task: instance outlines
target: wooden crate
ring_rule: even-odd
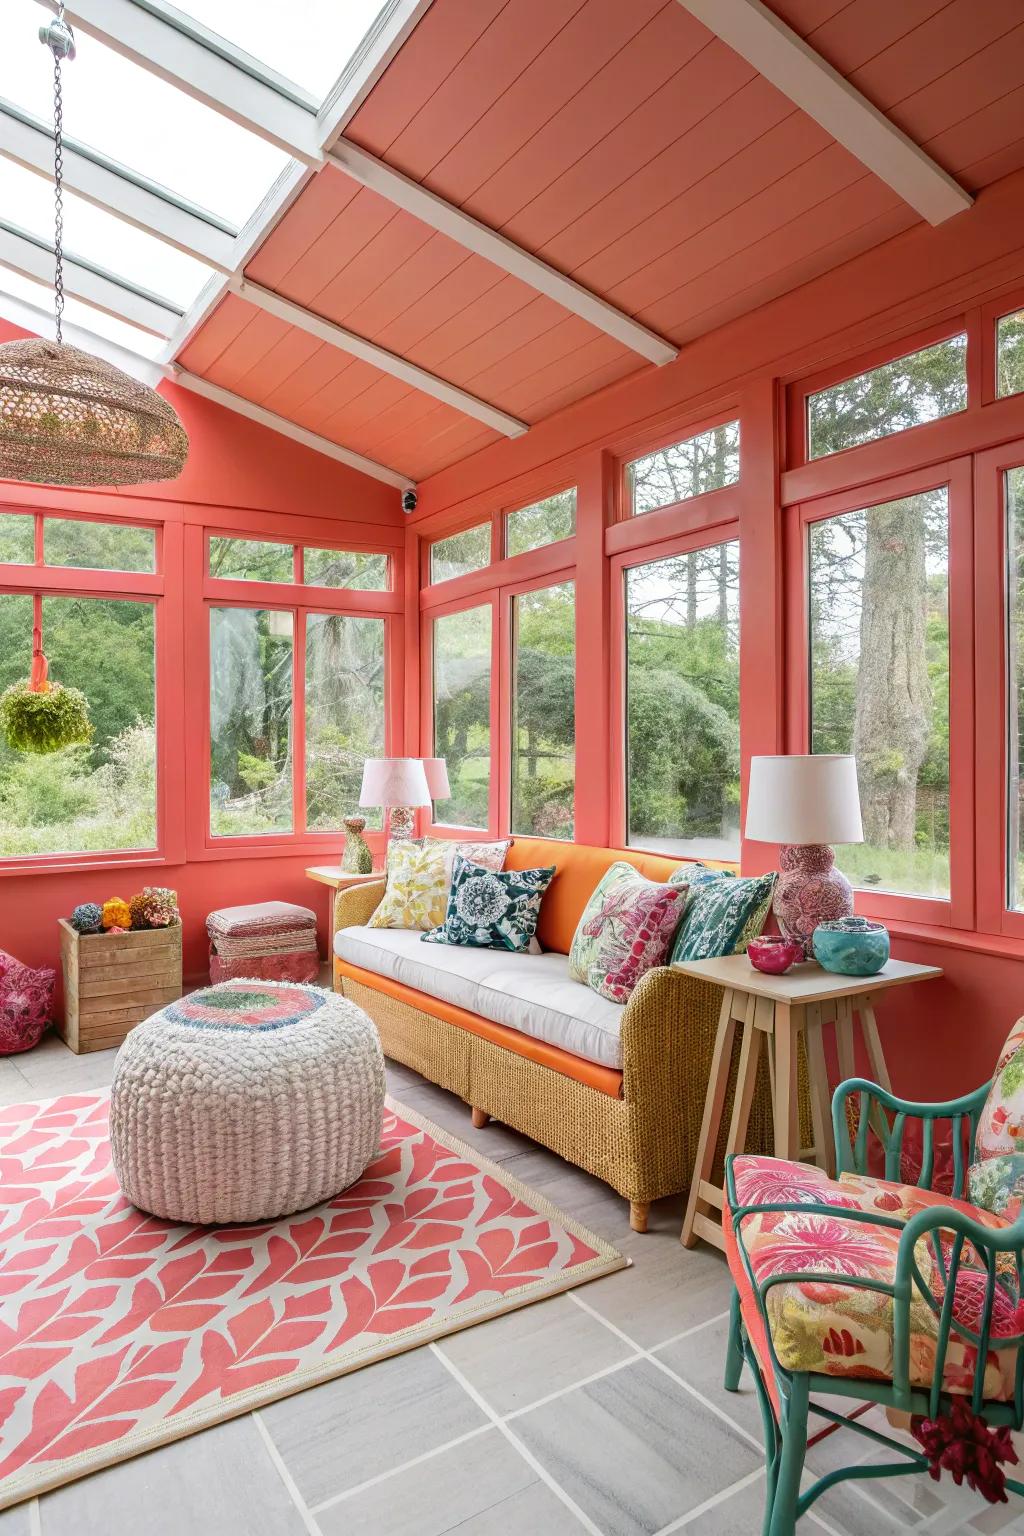
[[[61,951],[64,986],[64,1017],[60,1032],[71,1049],[79,1054],[118,1046],[135,1025],[182,994],[181,925],[115,934],[80,935],[66,919],[60,919]]]

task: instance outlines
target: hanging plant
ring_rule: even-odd
[[[0,697],[0,724],[9,746],[15,751],[46,754],[58,751],[71,745],[89,743],[93,734],[86,698],[81,690],[49,681],[47,662],[42,650],[42,610],[41,595],[34,595],[33,650],[31,678],[8,687]]]

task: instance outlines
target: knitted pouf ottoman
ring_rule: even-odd
[[[135,1027],[118,1051],[111,1093],[110,1132],[114,1167],[125,1196],[140,1209],[173,1221],[196,1224],[264,1221],[315,1205],[355,1183],[378,1150],[385,1092],[383,1055],[376,1028],[364,1012],[347,999],[317,987],[236,978],[181,998]]]

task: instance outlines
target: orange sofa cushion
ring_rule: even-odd
[[[626,851],[526,838],[516,838],[506,856],[505,869],[519,869],[555,866],[557,871],[543,899],[537,935],[542,948],[568,954],[580,918],[593,891],[609,867],[620,860],[631,864],[651,880],[663,882],[688,861],[649,853]],[[712,867],[728,868],[732,866],[706,861]]]
[[[621,1097],[623,1074],[614,1068],[591,1062],[504,1025],[489,1020],[392,979],[335,958],[335,975],[347,977],[430,1015],[454,1025],[615,1098]]]

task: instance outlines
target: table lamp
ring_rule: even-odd
[[[359,803],[361,807],[381,807],[390,813],[389,834],[392,841],[406,840],[412,837],[416,807],[430,805],[431,797],[422,760],[417,758],[399,758],[369,758],[365,760]]]
[[[811,935],[818,924],[853,914],[853,894],[850,882],[834,865],[833,844],[864,842],[855,759],[851,755],[815,754],[751,757],[744,836],[751,840],[780,844],[780,876],[775,889],[773,908],[781,933],[802,943],[809,955]]]

